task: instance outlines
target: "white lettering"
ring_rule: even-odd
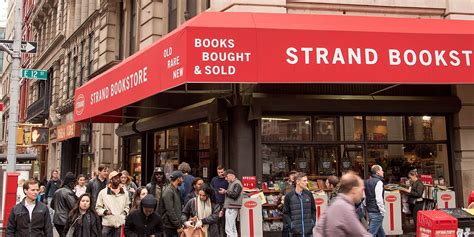
[[[348,49],[349,59],[349,64],[353,64],[353,59],[357,64],[361,64],[361,49],[359,48],[356,49],[356,52],[351,48]]]
[[[328,55],[328,50],[325,48],[316,48],[316,58],[317,64],[321,64],[321,59],[323,60],[325,64],[329,64],[327,57]]]
[[[404,61],[407,65],[411,66],[415,65],[417,60],[416,53],[415,54],[414,50],[409,49],[404,52]],[[409,58],[410,54],[411,56],[411,61]]]
[[[431,53],[427,50],[422,50],[421,52],[420,50],[419,58],[422,65],[426,66],[430,66],[432,62],[432,57]],[[426,55],[427,59],[425,61],[425,57]]]
[[[305,56],[305,64],[309,64],[310,62],[310,52],[314,51],[313,50],[313,48],[304,47],[300,49],[304,52]]]
[[[376,63],[377,63],[378,59],[378,55],[376,51],[375,50],[371,48],[367,48],[365,51],[365,60],[367,65],[372,65]]]
[[[345,64],[344,58],[342,52],[340,48],[336,48],[335,51],[333,59],[332,64],[336,64],[338,61],[342,64]]]
[[[401,61],[400,56],[400,51],[396,49],[389,49],[389,59],[390,65],[400,65]]]
[[[441,52],[437,50],[435,50],[435,54],[436,66],[439,66],[441,61],[444,66],[448,66],[445,59],[444,58],[445,50],[441,50]]]
[[[200,47],[207,48],[234,48],[235,46],[234,39],[203,39],[195,38],[194,43],[195,48],[202,48]]]
[[[453,50],[451,51],[450,51],[449,55],[452,60],[450,62],[451,65],[454,66],[459,66],[460,64],[460,60],[458,56],[460,54],[457,51]]]
[[[298,61],[298,57],[294,54],[297,52],[296,48],[292,47],[288,48],[287,47],[286,53],[289,58],[286,59],[287,63],[292,64],[292,65],[297,63]]]
[[[474,52],[471,50],[462,50],[461,53],[465,55],[466,59],[466,65],[469,66],[471,65],[470,60],[470,56],[468,55],[470,55]]]

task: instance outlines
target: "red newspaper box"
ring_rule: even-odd
[[[430,210],[428,211],[419,211],[417,217],[417,237],[456,237],[458,222],[456,218],[442,211],[438,210]]]

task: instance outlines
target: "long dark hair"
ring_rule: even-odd
[[[80,216],[80,203],[83,198],[87,196],[89,198],[91,206],[90,204],[89,208],[86,211],[86,213],[89,212],[92,214],[95,214],[93,215],[98,216],[95,210],[96,209],[92,207],[92,198],[90,194],[88,193],[83,193],[78,199],[75,206],[69,213],[69,221],[74,222],[74,220]]]
[[[209,199],[210,197],[211,202],[214,203],[215,203],[216,199],[215,201],[215,195],[214,195],[215,193],[211,186],[209,184],[205,183],[204,183],[201,187],[200,191],[204,191],[204,192]],[[199,199],[199,195],[198,197],[195,198]]]
[[[143,189],[147,189],[146,188],[142,186],[143,187],[139,187],[134,194],[132,200],[132,208],[138,208],[139,206],[139,204],[137,204],[137,200],[139,200],[140,196],[141,193]]]

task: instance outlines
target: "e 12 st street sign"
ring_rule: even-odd
[[[21,44],[20,51],[23,53],[36,53],[37,51],[37,42],[32,42],[22,41]],[[8,48],[13,51],[13,40],[0,40],[0,44],[3,44]]]
[[[41,80],[47,80],[48,75],[48,71],[44,70],[26,69],[21,69],[21,77],[23,78],[27,78]]]

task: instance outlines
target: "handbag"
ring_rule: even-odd
[[[78,219],[82,217],[82,215],[80,215],[80,216],[76,218],[76,219],[71,225],[66,235],[66,237],[74,237],[75,226],[75,222],[76,223]]]
[[[181,232],[180,237],[205,237],[205,234],[202,228],[196,228],[196,229],[193,227],[187,227],[183,229],[183,232]]]

